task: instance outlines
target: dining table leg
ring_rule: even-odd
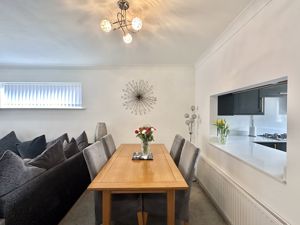
[[[168,190],[167,193],[167,225],[175,225],[175,190]]]
[[[103,191],[102,196],[102,209],[103,217],[102,215],[103,225],[110,225],[111,215],[111,192],[109,191]]]

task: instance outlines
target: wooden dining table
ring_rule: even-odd
[[[151,144],[151,151],[153,155],[153,160],[132,160],[132,156],[133,152],[137,152],[141,150],[141,145],[135,144],[123,144],[118,147],[116,151],[88,187],[88,190],[95,191],[102,191],[102,201],[103,225],[110,225],[111,215],[111,195],[115,193],[167,193],[167,225],[175,225],[175,190],[188,190],[188,185],[175,164],[169,152],[163,144]]]

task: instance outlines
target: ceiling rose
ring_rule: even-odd
[[[135,17],[131,20],[130,21],[127,17],[127,13],[126,13],[129,8],[129,2],[125,0],[119,0],[118,2],[118,6],[120,10],[117,14],[117,20],[112,22],[107,19],[103,19],[100,24],[101,29],[105,32],[109,33],[112,29],[113,31],[117,30],[121,30],[123,34],[123,40],[126,44],[130,44],[131,43],[133,39],[131,34],[137,32],[141,29],[143,24],[141,19],[137,17]]]

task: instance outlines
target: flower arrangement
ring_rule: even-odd
[[[150,150],[149,143],[150,142],[154,141],[153,132],[157,130],[154,127],[150,126],[143,126],[145,127],[141,127],[135,130],[136,137],[140,138],[142,142],[142,151],[143,155],[148,155],[150,154]]]
[[[154,141],[153,132],[157,130],[154,127],[150,126],[143,126],[145,127],[141,127],[135,130],[136,137],[139,137],[142,141],[143,142],[149,142]]]
[[[215,125],[217,128],[217,135],[219,136],[220,133],[220,142],[221,144],[225,144],[227,139],[227,135],[228,136],[230,132],[229,128],[229,124],[227,123],[225,119],[217,119],[213,125]]]

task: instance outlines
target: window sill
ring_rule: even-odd
[[[51,108],[43,107],[36,108],[38,107],[25,107],[19,108],[10,107],[6,108],[0,108],[0,110],[84,110],[87,108],[85,107],[64,107],[66,108],[60,107],[55,107]]]

